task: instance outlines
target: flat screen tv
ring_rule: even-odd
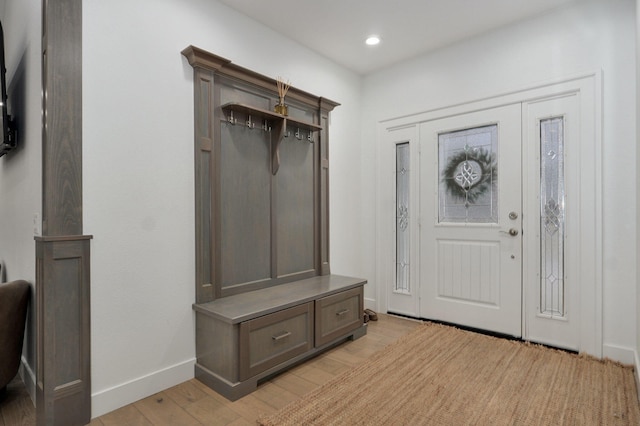
[[[0,22],[0,110],[0,122],[2,133],[0,143],[0,157],[4,155],[16,147],[15,130],[11,118],[8,114],[7,102],[6,71],[4,49],[4,36],[2,26]]]

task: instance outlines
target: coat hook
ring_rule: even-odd
[[[236,124],[236,119],[234,118],[234,114],[233,110],[230,110],[229,114],[228,121],[230,124]]]
[[[248,115],[247,122],[246,121],[248,129],[249,128],[252,129],[256,126],[255,125],[252,121],[251,115]]]
[[[299,128],[296,131],[295,135],[296,139],[300,140],[302,139]]]
[[[307,137],[307,140],[312,143],[313,141],[313,134],[310,130]]]
[[[266,119],[263,121],[262,130],[271,132],[271,128],[268,124],[268,122]]]

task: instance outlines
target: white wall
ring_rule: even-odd
[[[92,235],[92,369],[93,417],[192,377],[195,352],[193,315],[194,283],[193,70],[179,52],[190,44],[195,45],[270,77],[282,75],[290,79],[295,87],[342,103],[331,115],[331,260],[333,273],[364,275],[361,259],[359,144],[360,78],[293,42],[212,0],[88,0],[83,2],[83,90],[84,232]]]
[[[42,145],[41,90],[41,0],[9,0],[3,3],[2,23],[4,32],[6,73],[9,112],[14,118],[18,132],[18,149],[0,158],[0,252],[0,258],[5,274],[3,278],[9,280],[24,279],[35,285],[35,263],[34,214],[41,218],[42,169],[41,162]],[[34,308],[34,292],[32,292],[30,312],[28,318],[23,357],[26,361],[25,381],[34,397],[35,343],[35,323],[32,315]]]
[[[375,185],[375,134],[378,121],[479,99],[587,72],[603,69],[603,128],[603,251],[604,255],[603,276],[604,289],[603,312],[604,355],[628,362],[636,345],[636,237],[636,205],[635,74],[635,13],[633,0],[613,0],[606,2],[590,2],[571,7],[486,34],[368,76],[364,80],[362,134],[364,222],[368,230],[363,245],[366,274],[372,276],[375,270]],[[366,288],[366,297],[375,297],[374,286]]]

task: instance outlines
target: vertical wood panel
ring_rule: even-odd
[[[318,208],[320,235],[319,248],[318,248],[320,259],[320,274],[325,275],[330,274],[330,258],[329,235],[330,228],[329,217],[329,136],[329,112],[333,110],[337,104],[320,97],[319,107],[320,105],[319,120],[322,129],[319,136],[320,171],[319,182],[320,187],[319,192],[320,199]]]
[[[82,361],[81,345],[82,317],[82,307],[78,304],[65,304],[57,303],[53,310],[52,330],[58,338],[54,342],[55,363],[57,367],[54,379],[56,383],[69,383],[82,379],[81,371]],[[59,258],[53,263],[52,273],[53,281],[58,284],[51,289],[54,300],[81,300],[82,288],[82,269],[81,258]]]
[[[194,149],[195,187],[195,220],[196,287],[196,303],[203,303],[213,300],[216,296],[216,289],[214,275],[216,260],[213,255],[213,249],[215,237],[215,231],[212,214],[213,196],[212,190],[213,172],[213,163],[212,152],[213,148],[212,127],[214,96],[214,77],[211,71],[198,68],[194,68],[194,98],[195,114],[194,135],[195,145]]]
[[[314,255],[315,251],[314,242],[315,221],[314,206],[313,146],[305,139],[300,141],[293,137],[289,137],[282,142],[280,147],[281,165],[277,175],[275,176],[278,200],[275,214],[276,218],[278,263],[277,270],[278,276],[284,276],[296,273],[314,270],[315,262]]]
[[[37,425],[77,425],[89,423],[91,416],[90,319],[90,236],[83,236],[82,199],[82,2],[78,0],[42,0],[42,79],[43,101],[42,154],[42,237],[36,238],[36,321],[37,325],[36,388]]]
[[[82,235],[82,229],[82,17],[81,0],[46,0],[43,9],[43,74],[43,106],[45,113],[43,117],[43,218],[42,229],[43,235]]]
[[[77,425],[89,423],[91,416],[90,334],[90,261],[89,256],[90,236],[79,237],[40,237],[36,239],[37,272],[36,292],[39,306],[37,312],[37,377],[36,397],[37,419],[38,425]]]
[[[224,123],[220,133],[221,155],[218,165],[221,173],[219,213],[222,224],[221,246],[219,247],[222,257],[222,288],[236,284],[271,279],[271,190],[270,151],[268,133],[254,129],[249,129],[241,124],[233,125]]]

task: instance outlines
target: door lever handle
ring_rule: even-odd
[[[518,229],[512,228],[508,230],[510,231],[499,231],[500,233],[504,233],[514,237],[518,235],[519,233]]]

